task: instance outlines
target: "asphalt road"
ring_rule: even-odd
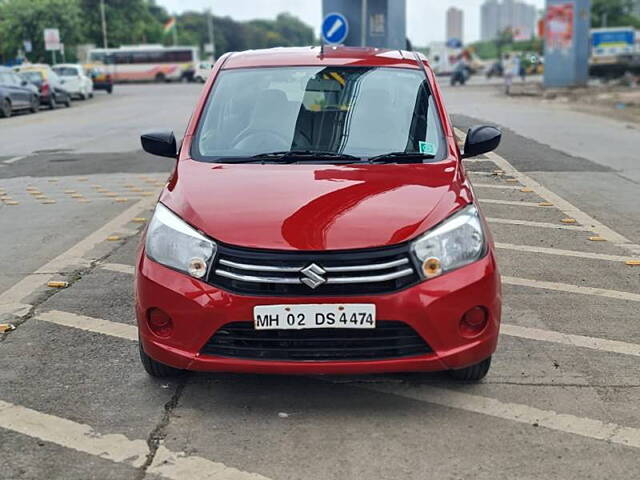
[[[132,274],[136,241],[172,163],[143,155],[138,148],[139,131],[156,126],[183,130],[200,89],[193,85],[121,86],[112,97],[98,95],[93,102],[75,102],[71,109],[0,120],[0,284],[0,317],[17,325],[17,329],[0,337],[0,479],[177,479],[210,478],[242,480],[321,479],[631,479],[640,477],[640,268],[624,263],[640,256],[638,185],[633,164],[627,161],[638,134],[634,128],[543,104],[522,105],[487,87],[445,88],[445,95],[456,126],[463,129],[476,122],[491,122],[505,126],[505,139],[498,153],[466,163],[496,240],[504,285],[503,332],[491,372],[481,385],[455,383],[444,374],[312,377],[190,374],[174,381],[157,381],[146,376],[138,360],[132,301]],[[612,136],[607,156],[598,147],[596,130]],[[70,281],[66,289],[47,288],[48,280]]]

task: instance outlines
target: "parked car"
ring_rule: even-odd
[[[39,110],[40,102],[39,96],[37,90],[32,89],[27,81],[23,79],[10,69],[5,67],[0,67],[0,117],[10,117],[14,111],[28,110],[34,113]]]
[[[499,129],[482,125],[469,130],[461,154],[433,72],[422,54],[406,51],[333,47],[322,52],[320,48],[288,48],[227,54],[216,62],[208,88],[204,88],[180,148],[172,131],[149,132],[140,138],[146,152],[178,160],[143,237],[136,264],[135,302],[142,364],[151,376],[168,376],[184,370],[294,374],[340,374],[448,370],[456,378],[475,382],[487,375],[498,338],[501,309],[501,283],[490,233],[461,160],[494,150],[502,139]]]
[[[14,68],[22,77],[37,87],[39,91],[41,104],[46,105],[51,109],[55,109],[60,103],[67,107],[71,107],[71,96],[68,91],[64,88],[64,84],[57,74],[53,71],[49,65],[43,64],[24,64]]]
[[[202,83],[206,82],[210,74],[213,64],[209,62],[203,61],[197,63],[195,69],[194,75],[193,77],[194,81]]]
[[[103,90],[110,94],[112,94],[114,87],[112,76],[108,73],[104,66],[99,64],[85,64],[83,66],[87,76],[93,81],[93,90]]]
[[[58,64],[52,67],[53,71],[60,77],[65,89],[72,95],[83,100],[93,97],[93,81],[87,76],[83,67],[77,64]]]

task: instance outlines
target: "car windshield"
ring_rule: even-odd
[[[77,76],[79,72],[76,68],[70,67],[53,67],[53,69],[58,75],[70,77],[71,76]]]
[[[40,72],[36,71],[23,71],[25,72],[20,72],[20,75],[28,81],[34,83],[38,83],[42,82],[43,78],[42,74]]]
[[[394,162],[399,160],[406,151],[415,162],[432,161],[446,157],[446,148],[436,106],[425,75],[421,70],[367,67],[279,67],[237,69],[220,72],[206,105],[197,130],[191,153],[195,160],[218,162],[230,162],[274,152],[296,152],[333,154],[334,158],[353,156],[353,162],[393,153]]]

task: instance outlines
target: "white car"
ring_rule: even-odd
[[[82,66],[77,64],[58,64],[52,67],[52,68],[62,80],[62,86],[72,96],[78,97],[83,100],[93,97],[93,81],[86,74]]]
[[[196,64],[194,75],[194,81],[203,83],[206,82],[213,67],[213,63],[202,61]]]

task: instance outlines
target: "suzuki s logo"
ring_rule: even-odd
[[[300,271],[301,274],[300,281],[304,284],[313,289],[314,289],[323,284],[328,280],[323,276],[326,272],[324,269],[314,263],[313,263]]]

